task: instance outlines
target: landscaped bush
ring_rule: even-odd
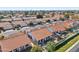
[[[37,45],[36,45],[32,47],[31,52],[42,52],[43,50],[43,48]]]
[[[40,21],[40,22],[37,23],[40,25],[42,25],[44,23]]]
[[[35,23],[31,22],[27,25],[32,26],[34,26],[34,24]]]
[[[4,38],[4,36],[2,35],[0,35],[0,40],[3,40]]]
[[[14,27],[18,30],[20,30],[21,26],[22,25],[17,25]]]
[[[52,23],[50,22],[52,21],[48,20],[45,22]]]
[[[49,52],[51,52],[55,51],[55,43],[50,41],[49,41],[46,46],[46,50]]]

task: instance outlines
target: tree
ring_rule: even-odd
[[[52,52],[55,51],[55,44],[56,43],[52,42],[49,41],[46,46],[46,48],[48,52]]]
[[[17,28],[18,31],[21,27],[21,25],[16,25],[15,28]]]
[[[42,18],[44,17],[41,15],[37,15],[37,17],[36,15],[37,19]]]
[[[0,16],[0,19],[3,19],[4,17],[5,16]]]
[[[61,22],[62,21],[66,20],[64,18],[60,18]]]
[[[69,14],[65,14],[64,16],[65,18],[69,18]]]
[[[52,21],[48,20],[45,22],[52,23],[50,22]]]
[[[32,47],[31,52],[42,52],[43,50],[43,48],[37,45],[36,45]]]
[[[26,17],[28,15],[28,11],[26,11],[25,14]]]
[[[32,26],[35,24],[32,22],[31,22],[27,25]]]
[[[40,21],[37,23],[40,25],[42,25],[42,22]]]

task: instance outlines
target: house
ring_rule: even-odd
[[[23,21],[13,21],[12,24],[13,22],[14,26],[21,25],[19,26],[24,27],[28,25]]]
[[[49,24],[49,28],[50,28],[54,31],[52,32],[57,32],[64,31],[68,29],[73,27],[73,23],[76,21],[73,20],[67,20],[62,22],[60,21],[56,22],[50,25]]]
[[[43,27],[45,28],[40,28],[32,30],[33,31],[28,32],[28,36],[32,39],[32,41],[37,43],[37,44],[42,46],[48,41],[52,39],[52,32],[49,31],[48,28]]]
[[[12,19],[10,18],[3,18],[5,19],[1,19],[1,21],[12,21]]]
[[[4,30],[11,29],[13,28],[11,24],[8,22],[0,22],[0,27],[4,29]]]
[[[8,37],[10,38],[5,38],[2,40],[0,40],[0,51],[5,52],[9,52],[10,51],[15,52],[19,52],[26,51],[30,49],[31,49],[31,42],[27,35],[21,32],[18,33],[15,34],[15,35]]]
[[[19,17],[15,18],[17,17],[12,17],[14,21],[22,21],[22,18]]]
[[[7,37],[17,34],[18,32],[19,31],[15,30],[11,29],[13,30],[8,30],[4,32],[3,33],[4,36]]]
[[[67,20],[63,22],[63,26],[67,29],[71,28],[72,26],[73,21],[71,20]]]
[[[51,32],[56,32],[65,31],[66,30],[62,25],[62,23],[55,23],[50,25],[49,24],[49,29],[50,27],[53,31]]]

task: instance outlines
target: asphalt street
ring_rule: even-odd
[[[73,47],[69,52],[79,52],[79,43]]]

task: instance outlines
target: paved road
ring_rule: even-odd
[[[79,42],[77,45],[72,48],[69,52],[79,52]]]

